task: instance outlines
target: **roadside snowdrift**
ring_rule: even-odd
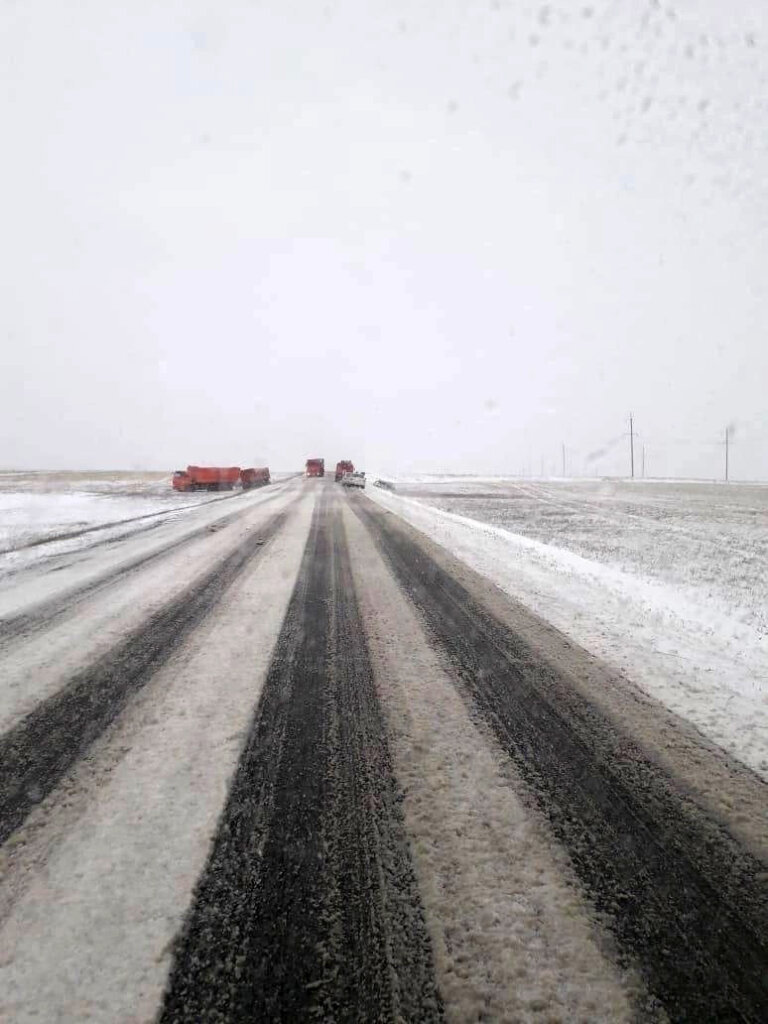
[[[717,578],[719,565],[724,576],[736,572],[739,564],[719,555],[711,544],[676,545],[680,578],[691,581],[674,583],[641,572],[642,559],[621,568],[599,559],[599,548],[593,548],[592,558],[497,526],[373,487],[366,492],[374,500],[411,523],[593,653],[614,665],[641,688],[700,729],[703,733],[768,779],[768,638],[761,620],[740,605],[727,603],[725,597],[740,581]],[[632,543],[651,552],[660,544],[658,531],[649,529]],[[768,567],[750,566],[750,575],[761,580],[768,591]],[[610,534],[610,525],[600,522],[600,511],[596,504],[594,530]],[[439,492],[428,500],[440,500]]]

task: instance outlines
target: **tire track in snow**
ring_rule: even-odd
[[[205,536],[213,530],[224,528],[250,511],[251,505],[228,513],[220,518],[205,524],[162,547],[124,563],[83,584],[78,585],[34,606],[29,610],[0,620],[0,644],[41,631],[63,615],[69,613],[78,605],[107,588],[131,576],[149,564],[163,559],[185,545]],[[279,497],[282,492],[276,492],[260,503],[260,508]],[[152,529],[165,523],[153,524]],[[137,536],[135,531],[129,537]]]
[[[304,559],[262,695],[231,789],[206,870],[201,877],[185,928],[177,941],[174,963],[160,1021],[320,1020],[442,1020],[442,1007],[434,979],[431,948],[411,862],[389,752],[352,579],[347,547],[336,494],[326,492],[316,509]]]
[[[16,546],[0,548],[0,556],[7,554],[25,551],[31,548],[42,547],[49,544],[65,541],[151,519],[158,519],[162,522],[148,525],[145,529],[152,529],[169,521],[173,521],[185,512],[200,507],[236,497],[241,497],[243,492],[238,492],[227,496],[168,508],[153,512],[105,522],[69,531],[43,536]],[[109,540],[117,540],[144,532],[140,529],[125,531]]]
[[[70,772],[0,850],[0,1020],[23,1024],[59,1021],[98,1024],[154,1021],[163,999],[174,937],[182,926],[198,878],[205,865],[216,828],[291,597],[309,531],[315,496],[305,492],[295,512],[258,557],[249,563],[202,623],[188,636]]]
[[[617,970],[612,942],[607,942],[560,845],[555,841],[489,730],[470,714],[439,654],[430,643],[417,610],[403,593],[363,525],[348,507],[344,516],[352,557],[352,564],[396,771],[404,792],[403,809],[434,947],[437,975],[448,1021],[609,1021],[613,1024],[631,1024],[648,1001],[635,973]]]
[[[765,866],[709,821],[696,822],[673,785],[636,746],[513,633],[478,603],[464,586],[425,552],[412,530],[364,499],[351,501],[405,591],[421,613],[434,640],[453,665],[457,687],[481,713],[537,799],[599,909],[607,913],[624,954],[637,960],[648,986],[674,1019],[768,1020],[768,920]]]
[[[222,559],[199,581],[156,613],[94,664],[78,672],[58,691],[43,701],[19,723],[0,737],[0,844],[6,840],[39,802],[48,795],[71,766],[86,754],[92,743],[117,716],[132,696],[167,659],[180,642],[208,613],[247,564],[282,527],[290,512],[282,510]]]

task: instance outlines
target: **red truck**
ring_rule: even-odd
[[[243,490],[249,489],[266,485],[270,483],[270,473],[267,467],[261,468],[248,468],[240,470],[240,478]]]
[[[311,458],[306,461],[306,477],[324,477],[324,459],[320,458]]]
[[[179,470],[174,472],[172,480],[172,487],[178,491],[192,491],[203,490],[212,491],[231,490],[240,480],[240,467],[202,467],[189,465],[185,471]]]
[[[352,462],[348,460],[342,460],[337,463],[335,473],[335,482],[340,482],[345,473],[354,473],[354,466]]]

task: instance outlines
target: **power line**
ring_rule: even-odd
[[[631,474],[631,478],[634,479],[634,433],[633,416],[630,411],[629,421],[630,423],[630,454]]]

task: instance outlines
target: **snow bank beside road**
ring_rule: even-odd
[[[203,492],[185,493],[172,490],[170,473],[128,473],[18,472],[0,471],[0,556],[10,556],[0,563],[0,573],[6,563],[15,566],[18,561],[15,552],[52,541],[64,541],[125,524],[133,524],[132,528],[141,529],[141,521],[168,514],[171,518],[187,509],[214,502],[226,500],[241,493],[239,489],[218,494]],[[272,476],[272,484],[286,483],[294,474],[278,473]]]
[[[686,588],[647,578],[477,520],[428,506],[412,499],[370,488],[367,492],[372,499],[412,524],[596,655],[618,667],[638,686],[699,728],[701,732],[768,779],[768,637],[743,619],[738,610]]]
[[[623,481],[615,480],[529,481],[456,479],[431,484],[404,482],[397,489],[401,495],[557,547],[628,573],[671,585],[677,591],[688,593],[695,604],[715,602],[761,632],[768,634],[768,486],[697,482]]]
[[[174,492],[165,475],[161,488],[151,481],[143,491],[132,477],[101,482],[99,489],[78,490],[65,480],[60,486],[55,474],[31,482],[8,484],[9,474],[0,474],[0,578],[55,556],[71,554],[94,544],[123,538],[175,519],[200,506],[225,501],[242,493],[238,490],[221,494],[197,493],[193,494]]]
[[[166,473],[100,473],[0,471],[0,554],[9,552],[60,537],[67,537],[109,524],[117,524],[168,511],[172,511],[201,498],[174,492],[170,485],[170,476]]]
[[[106,524],[118,523],[172,509],[183,503],[178,500],[164,500],[159,497],[149,498],[138,496],[115,496],[78,492],[0,492],[0,553],[9,551]],[[189,504],[189,496],[184,496]]]

